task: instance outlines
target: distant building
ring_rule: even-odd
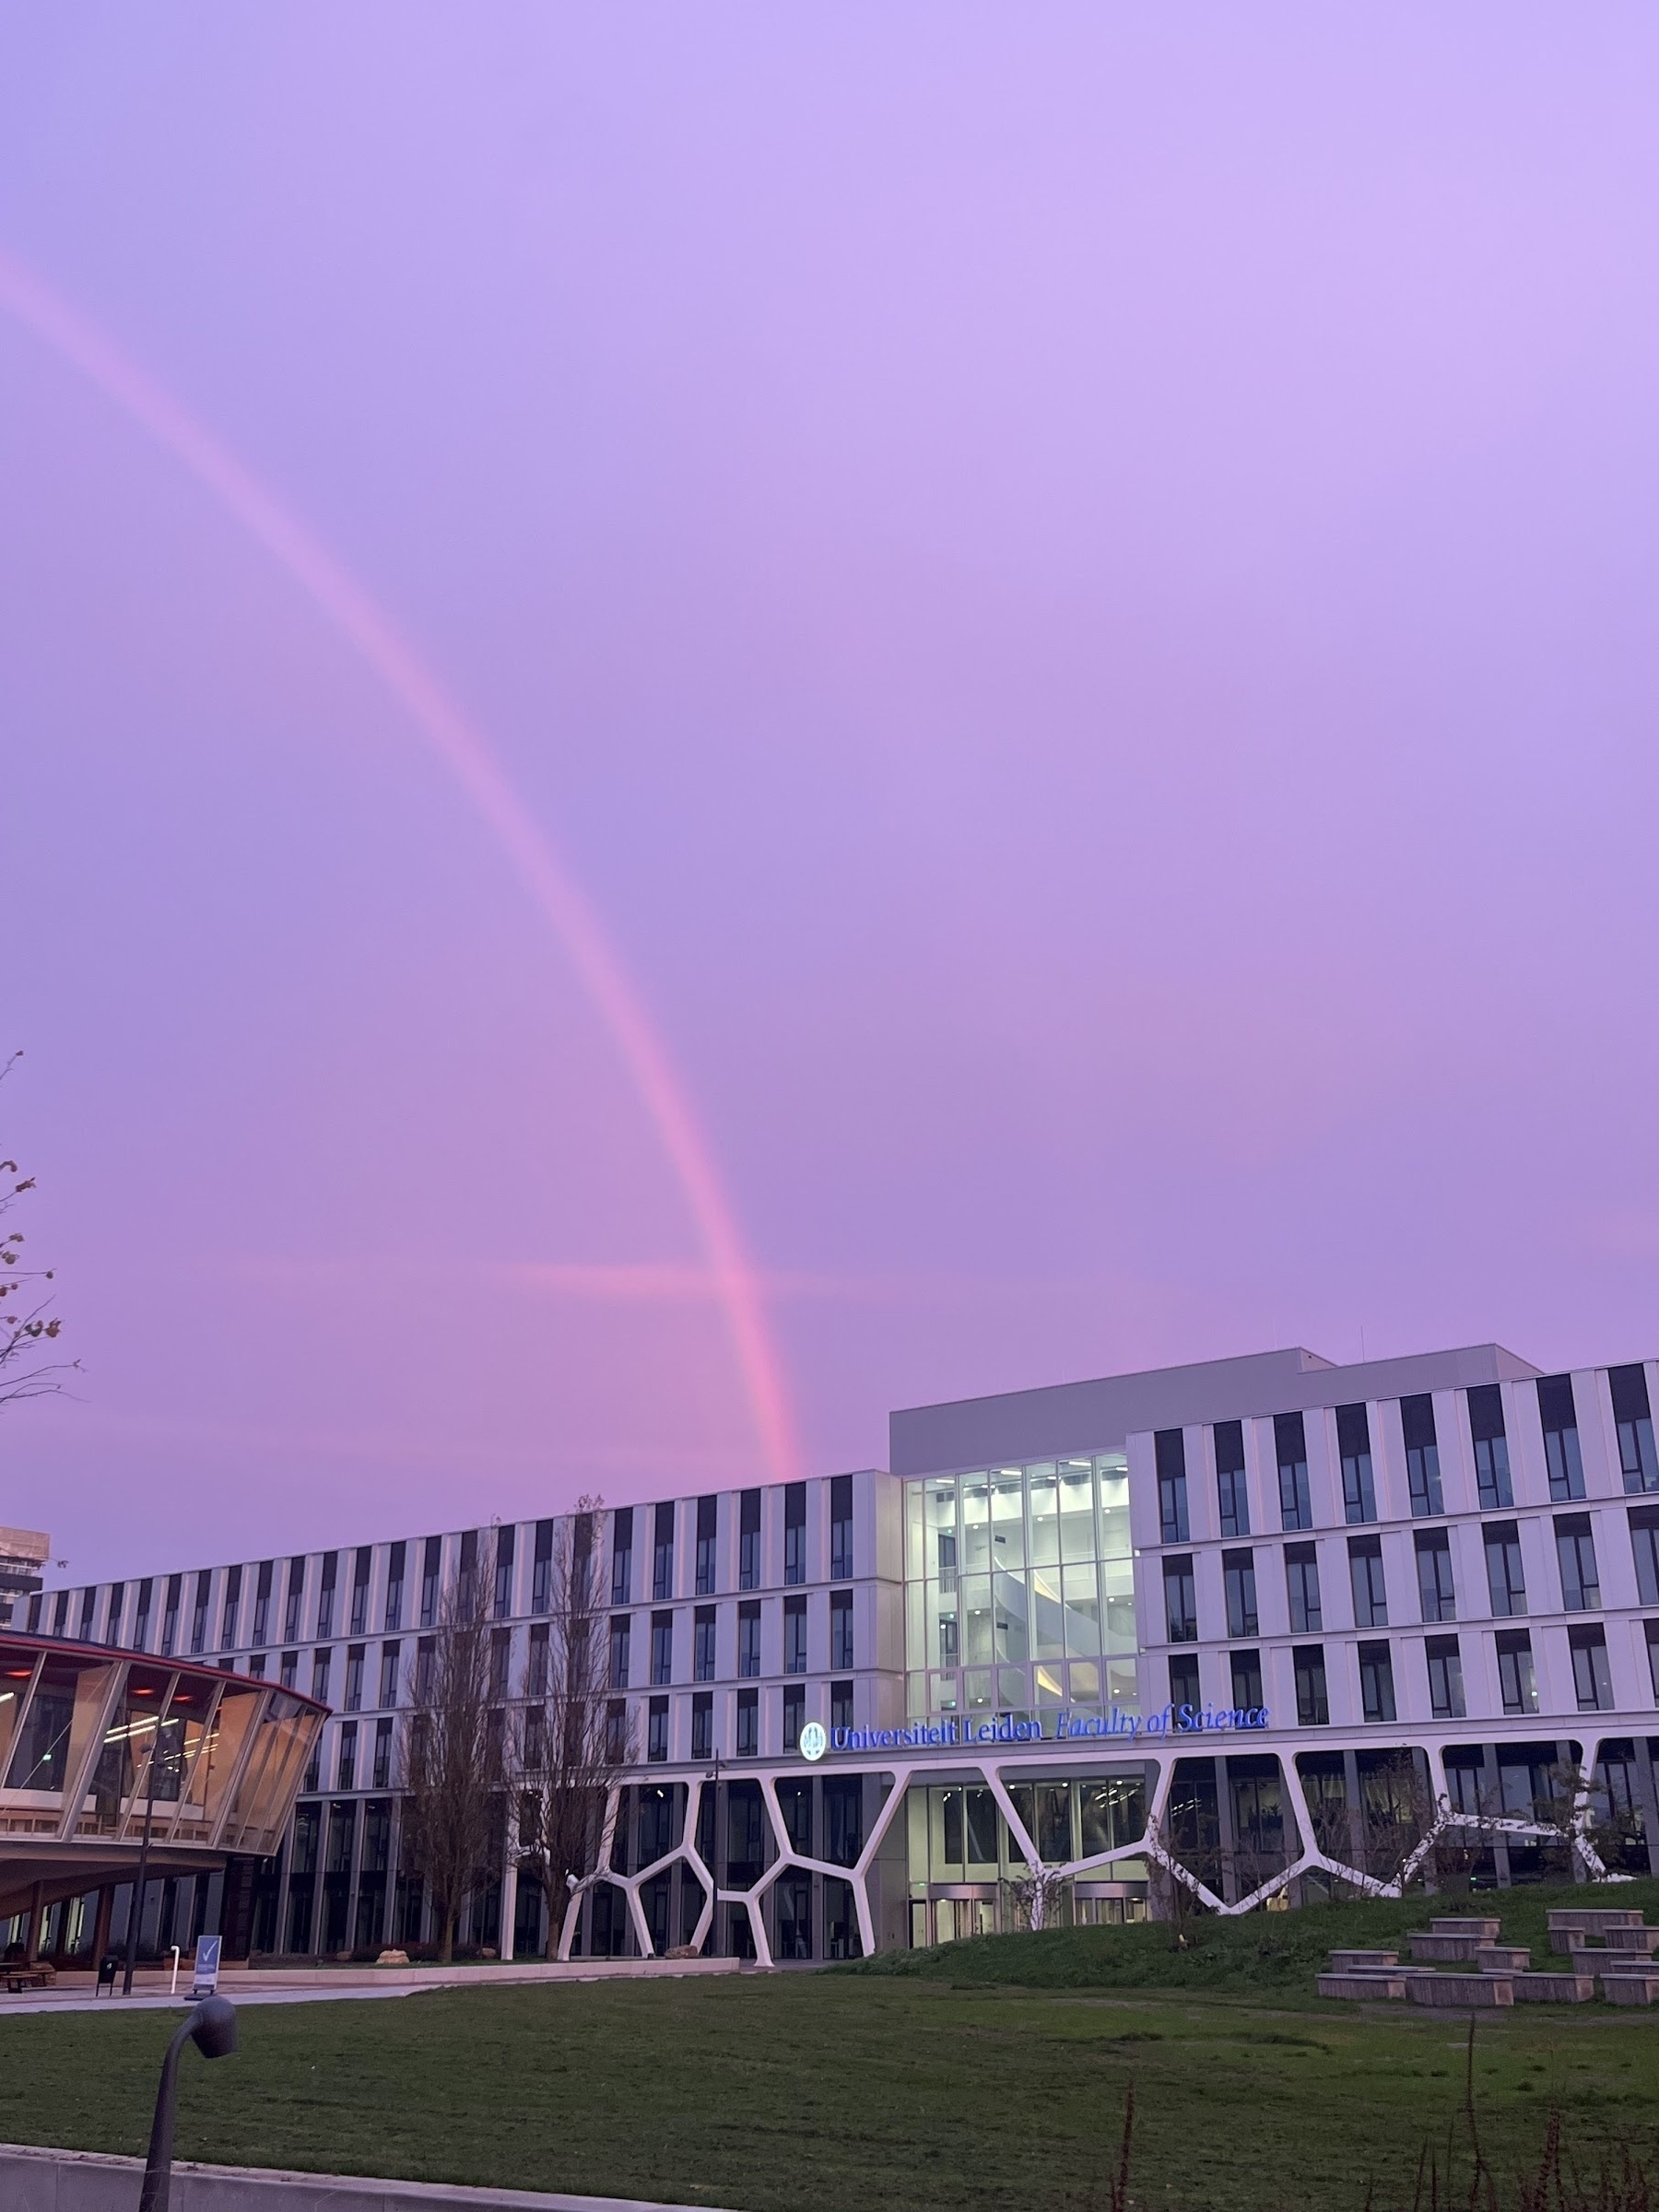
[[[0,1629],[10,1624],[18,1600],[38,1594],[42,1588],[42,1569],[51,1550],[50,1536],[43,1533],[0,1526]]]
[[[1497,1883],[1653,1864],[1659,1724],[1659,1473],[1653,1430],[1653,1362],[1549,1375],[1493,1344],[1341,1368],[1300,1348],[896,1412],[887,1469],[662,1500],[605,1515],[602,1555],[613,1692],[639,1750],[611,1797],[602,1869],[549,1932],[537,1884],[517,1879],[512,1845],[472,1901],[463,1939],[506,1952],[657,1953],[686,1942],[775,1961],[944,1940],[1041,1915],[1100,1924],[1193,1902],[1220,1909],[1391,1883],[1414,1870]],[[410,1678],[449,1587],[464,1580],[489,1617],[504,1706],[524,1697],[545,1634],[558,1526],[554,1517],[45,1594],[29,1600],[29,1630],[117,1649],[206,1659],[333,1705],[282,1847],[259,1868],[253,1908],[255,1949],[309,1957],[419,1941],[429,1934],[420,1887],[400,1861],[396,1772]]]

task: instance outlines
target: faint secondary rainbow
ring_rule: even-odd
[[[403,706],[504,849],[534,901],[549,922],[617,1046],[679,1182],[703,1249],[712,1290],[723,1307],[764,1462],[773,1479],[790,1479],[798,1473],[799,1456],[786,1390],[754,1272],[701,1132],[662,1041],[594,911],[565,870],[488,746],[364,588],[296,517],[202,424],[24,265],[0,249],[0,306],[83,374],[188,469],[294,579]]]

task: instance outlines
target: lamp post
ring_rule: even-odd
[[[161,1735],[164,1715],[159,1711],[154,1723],[155,1739],[149,1762],[147,1800],[133,1900],[130,1909],[122,1995],[132,1994],[149,1855],[158,1773],[161,1754]]]
[[[170,2202],[178,2062],[185,2041],[194,2041],[205,2058],[212,2059],[234,2053],[239,2046],[235,2006],[227,1999],[215,1995],[197,2004],[174,2033],[163,2061],[138,2212],[166,2212]]]

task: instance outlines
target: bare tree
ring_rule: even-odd
[[[35,1177],[21,1175],[17,1160],[0,1158],[0,1406],[55,1392],[63,1387],[63,1378],[79,1364],[53,1357],[64,1323],[50,1311],[51,1296],[41,1288],[53,1280],[53,1271],[25,1268],[23,1263],[24,1234],[4,1218],[35,1186]],[[0,1081],[9,1073],[22,1054],[15,1053],[0,1067]]]
[[[465,1586],[447,1593],[437,1630],[418,1647],[411,1711],[405,1742],[402,1813],[406,1860],[429,1888],[441,1963],[451,1962],[459,1914],[468,1892],[487,1877],[502,1816],[502,1792],[507,1781],[504,1731],[493,1694],[490,1634],[473,1591]]]
[[[619,1769],[630,1762],[633,1747],[624,1705],[610,1697],[606,1616],[596,1568],[606,1520],[601,1499],[583,1496],[574,1514],[558,1524],[550,1569],[546,1643],[533,1643],[531,1670],[518,1731],[515,1784],[519,1797],[520,1868],[541,1881],[547,1903],[549,1949],[557,1949],[571,1893],[596,1871],[606,1795]]]

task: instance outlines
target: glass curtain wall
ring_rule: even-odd
[[[1125,1454],[1114,1453],[906,1482],[907,1666],[911,1717],[958,1712],[1032,1716],[1064,1706],[1137,1705],[1135,1625]]]

